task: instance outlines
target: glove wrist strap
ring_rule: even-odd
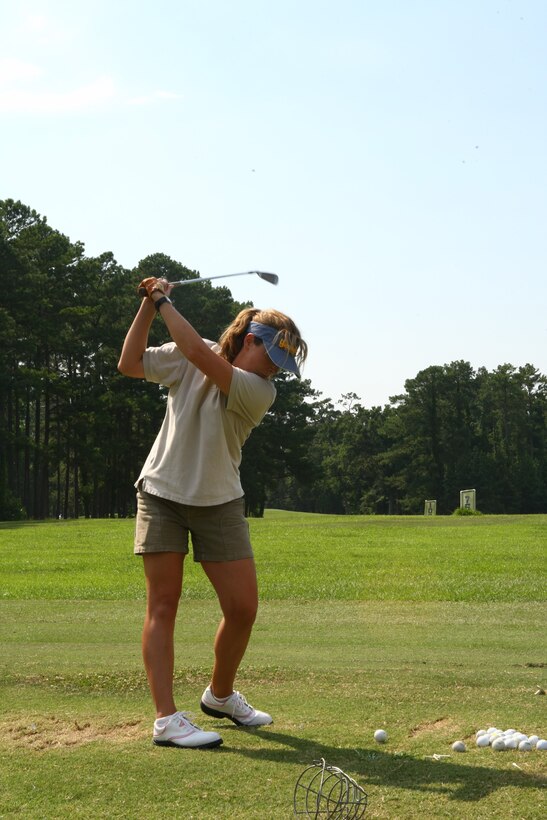
[[[171,300],[166,296],[162,296],[162,297],[155,301],[154,302],[155,309],[159,312],[160,307],[165,303],[172,304]]]

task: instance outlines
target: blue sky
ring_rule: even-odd
[[[382,405],[422,368],[461,359],[492,369],[508,361],[516,366],[529,362],[547,373],[547,4],[542,0],[275,0],[156,0],[20,1],[0,7],[0,198],[21,199],[74,241],[81,240],[90,256],[111,250],[120,264],[130,268],[149,253],[163,252],[205,276],[255,269],[278,272],[280,283],[276,289],[254,276],[226,281],[235,298],[282,309],[295,318],[311,348],[305,374],[325,398],[356,392],[365,406]]]

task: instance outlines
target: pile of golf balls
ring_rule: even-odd
[[[476,733],[476,745],[480,748],[491,746],[494,751],[514,750],[518,750],[522,752],[528,752],[534,749],[539,750],[547,750],[547,740],[541,738],[536,734],[529,735],[514,729],[510,729],[502,730],[495,727],[491,727],[486,730],[480,728]]]

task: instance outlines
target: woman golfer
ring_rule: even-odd
[[[152,737],[156,745],[206,749],[223,743],[217,732],[203,731],[175,706],[173,689],[175,620],[182,588],[183,564],[191,534],[194,561],[199,561],[217,594],[223,615],[214,641],[214,663],[211,682],[202,695],[201,709],[210,716],[230,719],[238,725],[253,726],[271,724],[271,715],[253,708],[239,692],[234,690],[234,679],[248,644],[258,605],[257,582],[239,474],[242,445],[273,403],[276,391],[270,379],[282,368],[300,376],[299,366],[306,358],[308,348],[292,320],[276,310],[243,309],[222,335],[218,344],[203,339],[171,304],[167,280],[150,278],[141,283],[148,295],[144,298],[124,342],[118,368],[125,375],[158,383],[170,388],[164,421],[137,481],[137,515],[134,553],[142,555],[147,588],[147,606],[142,639],[144,664],[157,713]],[[161,316],[173,341],[158,347],[147,347],[149,330],[157,311]]]

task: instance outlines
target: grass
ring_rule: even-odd
[[[291,818],[295,780],[311,762],[322,757],[356,779],[369,794],[368,818],[542,817],[547,753],[496,752],[475,748],[474,731],[494,725],[546,734],[544,698],[533,693],[546,684],[544,627],[546,516],[401,518],[317,516],[268,511],[264,520],[250,521],[261,583],[262,605],[238,684],[252,701],[275,714],[273,727],[246,731],[201,715],[201,726],[221,730],[225,744],[213,753],[155,749],[150,742],[152,711],[140,657],[143,590],[141,561],[131,555],[132,521],[72,521],[0,526],[0,779],[0,817],[249,818]],[[220,612],[199,567],[187,562],[185,597],[177,626],[177,690],[182,708],[195,708],[210,671],[212,640]],[[383,727],[390,733],[387,745],[374,743],[373,730]],[[467,754],[451,753],[451,742],[466,739]]]
[[[326,516],[269,511],[264,519],[251,519],[251,532],[257,557],[262,600],[393,600],[426,601],[543,600],[545,592],[544,569],[547,516],[408,517]],[[2,571],[0,598],[135,600],[144,598],[140,561],[131,554],[134,521],[79,520],[0,525]],[[187,562],[185,596],[193,600],[215,597],[200,569]]]

